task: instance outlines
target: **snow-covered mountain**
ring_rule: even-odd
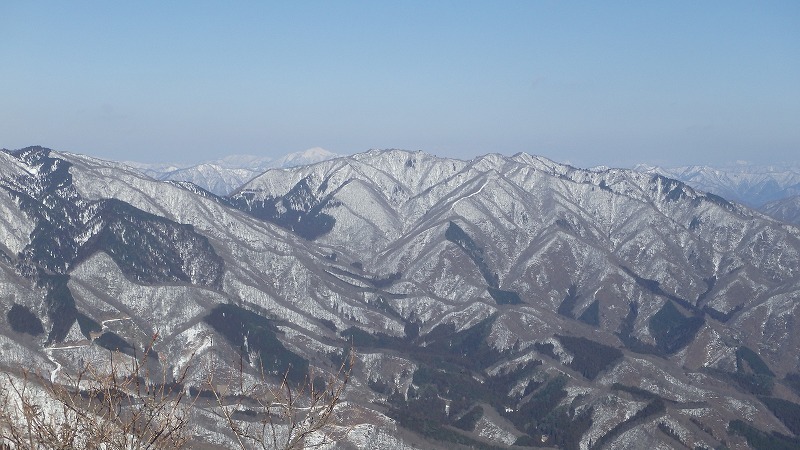
[[[307,150],[288,154],[282,157],[274,159],[249,155],[232,155],[219,159],[190,165],[170,164],[151,164],[135,162],[125,162],[130,166],[135,168],[157,180],[168,181],[190,182],[216,195],[227,195],[269,168],[287,168],[302,165],[311,164],[340,156],[321,148],[316,147]]]
[[[779,166],[767,166],[751,164],[744,162],[738,162],[734,164],[715,166],[688,166],[669,168],[641,165],[636,167],[637,170],[649,173],[656,173],[685,182],[694,188],[719,195],[727,199],[745,204],[754,207],[760,207],[768,202],[774,201],[800,194],[800,166],[790,164]]]
[[[509,157],[492,154],[465,161],[400,150],[374,151],[287,169],[268,169],[225,198],[187,184],[161,182],[119,163],[36,148],[0,154],[0,285],[3,289],[0,363],[11,372],[24,360],[50,371],[53,378],[78,369],[86,361],[106,361],[109,347],[132,353],[153,341],[161,362],[176,374],[189,367],[188,383],[201,384],[206,367],[228,374],[243,366],[247,381],[263,366],[272,374],[332,371],[352,342],[358,358],[341,420],[350,445],[361,447],[543,446],[565,448],[743,448],[760,445],[798,446],[800,401],[800,229],[661,175],[619,169],[583,170],[525,154]],[[196,438],[223,447],[234,444],[210,418]]]

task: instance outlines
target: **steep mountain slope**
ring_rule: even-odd
[[[585,171],[529,155],[487,155],[467,162],[400,150],[374,151],[290,169],[268,170],[228,197],[219,197],[188,184],[159,182],[117,163],[33,148],[3,155],[0,207],[9,212],[0,227],[6,258],[0,261],[6,322],[0,329],[5,345],[2,362],[11,368],[23,356],[53,370],[76,370],[83,361],[105,362],[109,347],[132,353],[159,337],[154,348],[173,374],[190,365],[190,381],[200,386],[208,366],[218,373],[234,373],[245,358],[243,377],[253,379],[260,364],[276,376],[291,366],[296,378],[311,368],[331,371],[352,342],[359,357],[348,399],[351,443],[376,442],[384,446],[425,439],[426,445],[507,446],[513,444],[567,448],[718,447],[742,448],[756,436],[793,443],[799,433],[784,412],[799,410],[800,336],[796,326],[800,293],[800,230],[665,177],[624,170]],[[42,325],[19,329],[20,307],[32,313]],[[209,433],[215,444],[226,445],[224,436]]]
[[[250,210],[291,230],[310,222],[314,232],[308,235],[338,254],[355,249],[359,257],[350,273],[364,268],[373,275],[403,274],[390,292],[423,291],[427,294],[393,302],[400,315],[421,321],[421,333],[433,332],[443,321],[463,330],[491,317],[492,327],[487,339],[498,351],[529,351],[567,330],[608,345],[624,344],[630,352],[661,355],[691,370],[715,370],[735,378],[741,369],[736,356],[740,348],[754,348],[784,373],[797,370],[798,360],[784,351],[799,344],[789,324],[796,318],[798,238],[796,231],[713,195],[702,194],[675,180],[623,170],[584,171],[521,154],[509,159],[493,154],[466,163],[399,151],[367,153],[286,173],[267,172],[234,195]],[[654,379],[637,381],[641,384],[653,383],[666,374],[653,374]]]

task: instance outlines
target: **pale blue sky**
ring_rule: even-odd
[[[7,1],[0,2],[0,147],[15,148],[36,144],[112,159],[151,161],[196,161],[237,153],[273,156],[319,146],[341,154],[376,148],[403,148],[466,158],[489,152],[513,153],[523,151],[582,166],[602,164],[624,166],[639,162],[670,164],[711,163],[741,159],[759,162],[797,161],[800,154],[800,1],[753,1],[583,2],[527,1],[520,2],[420,1],[153,2]]]

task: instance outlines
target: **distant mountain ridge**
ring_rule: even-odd
[[[150,164],[137,162],[127,162],[125,163],[158,180],[167,181],[188,181],[216,195],[227,195],[258,175],[271,168],[286,168],[315,163],[340,156],[319,147],[315,147],[303,151],[291,153],[275,159],[250,155],[232,155],[219,159],[196,164],[186,165],[167,163]]]
[[[722,196],[727,199],[758,208],[769,202],[783,199],[791,196],[800,194],[800,165],[796,164],[777,165],[760,165],[743,162],[714,166],[697,165],[668,168],[655,166],[641,165],[636,166],[634,170],[650,173],[656,173],[685,182],[695,188]]]

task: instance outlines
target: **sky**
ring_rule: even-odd
[[[37,145],[114,160],[194,162],[240,153],[273,157],[317,146],[344,155],[379,147],[421,150],[442,156],[468,158],[487,153],[531,153],[583,167],[605,165],[625,167],[640,163],[669,165],[712,164],[740,160],[769,164],[800,161],[800,1],[757,1],[581,2],[543,1],[287,1],[277,2],[135,1],[0,1],[0,147],[11,149]]]

